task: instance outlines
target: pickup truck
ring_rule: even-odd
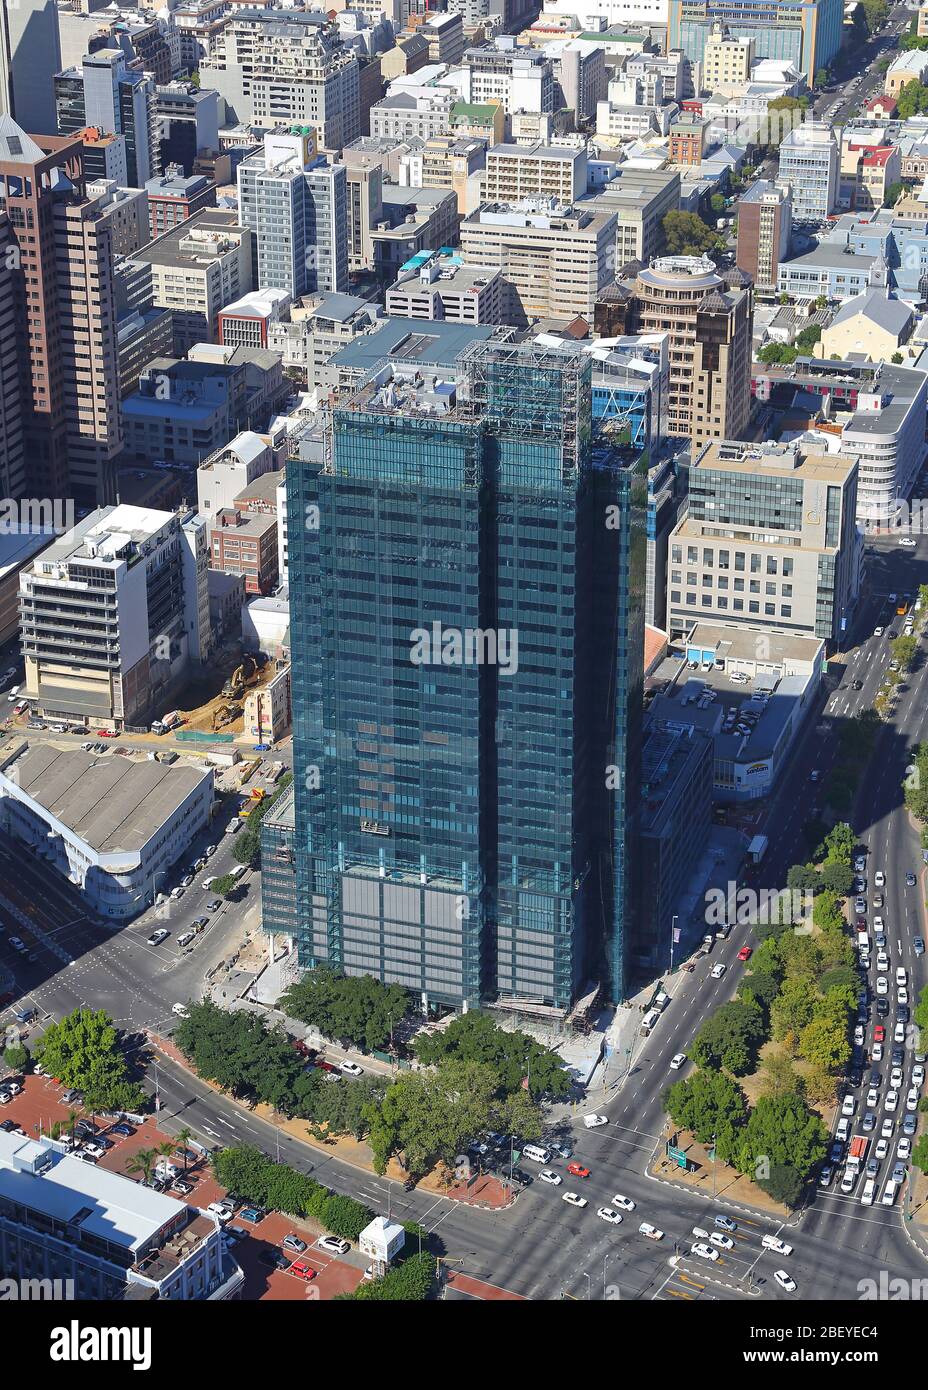
[[[714,938],[712,934],[708,934],[703,937],[701,946],[697,952],[697,956],[704,956],[710,954],[714,942]]]

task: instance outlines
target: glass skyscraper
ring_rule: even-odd
[[[496,340],[477,344],[453,369],[420,368],[412,357],[383,364],[334,414],[325,460],[288,469],[288,490],[299,958],[302,966],[327,961],[349,974],[370,973],[420,991],[425,1003],[462,1006],[502,996],[567,1010],[590,980],[606,979],[612,997],[624,994],[624,939],[634,897],[628,874],[643,647],[644,511],[632,504],[636,478],[619,452],[592,439],[590,360],[574,347],[517,346]]]

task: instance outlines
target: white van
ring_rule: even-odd
[[[236,819],[229,822],[225,828],[225,833],[234,835],[238,832],[241,826],[241,820]]]
[[[196,937],[196,932],[192,930],[182,933],[177,939],[177,945],[182,948],[189,944]]]
[[[186,1006],[179,1002],[172,1005],[172,1013],[182,1018],[189,1018],[189,1012]]]
[[[231,871],[231,872],[234,879],[239,880],[246,873],[248,866],[244,864],[236,864]]]
[[[876,1187],[876,1180],[873,1178],[868,1178],[865,1184],[860,1198],[861,1204],[868,1207],[873,1205]]]
[[[648,1036],[658,1020],[660,1016],[660,1010],[653,1008],[647,1012],[642,1020],[640,1032],[644,1036]]]
[[[551,1157],[551,1151],[545,1147],[530,1143],[524,1146],[522,1150],[522,1157],[543,1165],[547,1165],[550,1161]]]
[[[891,1178],[886,1184],[881,1201],[881,1205],[885,1207],[892,1207],[894,1204],[898,1185]]]
[[[662,990],[658,992],[653,1001],[653,1006],[654,1010],[661,1012],[666,1008],[670,1001],[670,996]]]
[[[216,880],[216,876],[210,876],[201,881],[201,888],[206,891],[210,889]]]

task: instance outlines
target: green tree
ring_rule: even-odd
[[[913,664],[918,648],[916,637],[901,636],[889,643],[893,660],[898,662],[901,671],[908,671]]]
[[[827,863],[822,867],[821,882],[824,888],[841,897],[848,897],[852,891],[854,879],[854,872],[849,866],[839,863]]]
[[[798,1089],[798,1075],[791,1059],[785,1051],[775,1051],[770,1053],[762,1060],[760,1071],[762,1089],[764,1094],[776,1096],[796,1093]]]
[[[331,1194],[326,1199],[323,1210],[323,1220],[329,1231],[342,1238],[356,1243],[361,1233],[374,1217],[374,1213],[362,1203],[348,1196]]]
[[[769,1181],[775,1166],[793,1168],[802,1178],[806,1178],[816,1164],[824,1158],[828,1131],[819,1117],[812,1112],[802,1098],[795,1094],[761,1095],[749,1117],[740,1142],[736,1162],[740,1172],[754,1177],[763,1186]]]
[[[825,862],[841,864],[850,867],[852,863],[856,842],[856,836],[854,830],[848,822],[842,821],[835,824],[825,837],[823,844]]]
[[[785,980],[777,997],[772,1004],[770,1012],[772,1037],[777,1041],[785,1042],[791,1037],[796,1038],[811,1021],[814,1010],[814,995],[810,990],[808,979],[801,977],[792,977]]]
[[[150,1183],[157,1155],[155,1148],[143,1148],[136,1151],[134,1155],[128,1159],[125,1165],[126,1172],[130,1174],[140,1174],[144,1184]]]
[[[911,1158],[913,1164],[920,1169],[923,1174],[928,1174],[928,1134],[922,1134],[918,1139],[912,1151]]]
[[[690,1054],[697,1066],[723,1068],[736,1076],[746,1075],[756,1064],[757,1053],[765,1035],[764,1013],[759,1004],[741,999],[731,1001],[723,1005],[703,1023],[692,1044]]]
[[[714,193],[710,199],[710,205],[713,212],[717,215],[721,215],[725,212],[726,202],[724,196],[718,193]]]
[[[772,341],[765,344],[757,354],[758,360],[768,365],[791,365],[800,354],[795,347],[777,342]]]
[[[446,1029],[417,1041],[415,1050],[418,1058],[424,1065],[435,1065],[447,1058],[476,1061],[491,1068],[499,1076],[499,1093],[516,1093],[526,1080],[532,1097],[565,1098],[570,1092],[570,1080],[559,1055],[518,1030],[512,1032],[499,1028],[489,1014],[475,1009],[453,1019]]]
[[[796,336],[795,345],[803,354],[809,353],[816,343],[820,340],[822,333],[821,325],[817,324],[813,324],[801,330]]]
[[[3,1059],[7,1067],[16,1072],[23,1072],[27,1069],[29,1062],[29,1052],[24,1044],[18,1043],[7,1046],[4,1050]]]
[[[220,897],[225,898],[229,897],[234,891],[237,885],[237,881],[233,873],[229,873],[224,875],[214,878],[211,887],[211,891]]]
[[[905,186],[903,182],[899,181],[894,181],[887,189],[884,198],[884,205],[888,207],[893,207],[898,201],[905,191]]]
[[[432,1255],[424,1251],[410,1256],[392,1268],[381,1278],[361,1282],[353,1292],[335,1295],[336,1299],[358,1301],[400,1301],[404,1302],[423,1301],[429,1297],[435,1281],[436,1260]]]
[[[848,1036],[849,1009],[845,991],[833,988],[824,999],[816,1000],[812,1017],[802,1031],[799,1038],[799,1054],[809,1063],[834,1073],[850,1059],[851,1048]],[[852,987],[855,996],[857,987]]]
[[[813,866],[805,864],[795,864],[788,869],[787,880],[787,887],[791,890],[796,890],[806,892],[817,892],[821,885],[819,875]]]
[[[770,1166],[769,1173],[766,1177],[757,1177],[757,1184],[775,1200],[794,1210],[799,1204],[805,1180],[802,1174],[791,1165],[775,1163]]]
[[[736,1150],[739,1135],[747,1119],[747,1105],[742,1089],[730,1077],[716,1070],[707,1069],[694,1072],[692,1076],[669,1086],[663,1096],[664,1107],[675,1125],[692,1133],[699,1143],[707,1144],[715,1138],[717,1155],[724,1162],[729,1162]]]
[[[81,1007],[49,1026],[36,1046],[36,1055],[46,1072],[58,1078],[67,1086],[82,1089],[87,1107],[93,1110],[139,1110],[145,1102],[144,1091],[129,1080],[128,1066],[119,1044],[119,1035],[106,1012]]]
[[[891,356],[891,362],[896,365],[901,365],[904,359],[901,352],[896,351]]]
[[[392,1041],[395,1028],[411,1010],[411,995],[398,984],[384,984],[369,975],[350,977],[338,974],[327,967],[318,967],[305,973],[301,979],[290,986],[278,1002],[279,1007],[290,1016],[318,1029],[323,1036],[370,1050],[383,1048]]]
[[[666,214],[662,221],[662,226],[666,242],[666,249],[669,254],[700,255],[719,248],[719,237],[697,214],[683,211],[674,211]]]
[[[238,862],[256,868],[260,861],[260,830],[261,822],[270,809],[287,789],[292,781],[292,773],[287,772],[280,779],[273,792],[250,811],[244,828],[235,838],[233,849],[233,856]]]

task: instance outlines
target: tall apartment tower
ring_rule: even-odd
[[[155,133],[154,107],[157,89],[152,76],[128,66],[125,53],[120,48],[105,48],[86,55],[80,66],[67,69],[53,77],[58,134],[73,135],[87,127],[93,127],[102,133],[125,136],[128,186],[139,188],[160,171],[160,155]]]
[[[591,363],[576,347],[515,346],[491,340],[475,345],[455,367],[429,370],[398,358],[376,371],[335,412],[324,461],[287,468],[287,516],[305,518],[305,525],[288,527],[292,636],[299,961],[399,982],[421,994],[423,1007],[475,1005],[484,999],[526,1000],[559,1014],[571,1007],[591,979],[604,980],[611,998],[622,998],[634,900],[633,855],[643,642],[643,510],[633,505],[633,473],[619,452],[591,438]]]
[[[310,293],[335,291],[344,292],[348,290],[348,267],[347,178],[344,164],[330,164],[317,153],[312,128],[298,125],[266,134],[262,148],[242,161],[237,173],[241,224],[253,231],[253,280],[258,287],[284,289],[295,299]]]
[[[710,259],[688,256],[659,257],[637,275],[625,315],[626,332],[670,334],[670,377],[668,427],[671,436],[688,437],[696,449],[711,439],[739,439],[748,425],[751,401],[750,386],[753,295],[749,279],[737,267],[721,276]]]
[[[0,189],[18,262],[11,272],[27,469],[26,488],[48,498],[78,497],[93,502],[107,500],[114,493],[114,459],[121,449],[111,225],[94,200],[85,198],[80,140],[28,136],[7,116],[0,116]]]
[[[16,299],[14,285],[14,258],[9,253],[16,247],[8,217],[0,213],[0,489],[4,498],[16,499],[24,494],[26,473],[23,427],[22,397],[17,349]]]
[[[54,0],[0,0],[0,114],[9,115],[25,129],[50,134],[56,130],[53,79],[61,64],[58,14]]]
[[[757,180],[741,197],[738,204],[738,227],[736,265],[751,278],[758,289],[776,289],[779,263],[789,254],[792,217],[792,197],[789,189],[767,180]]]

